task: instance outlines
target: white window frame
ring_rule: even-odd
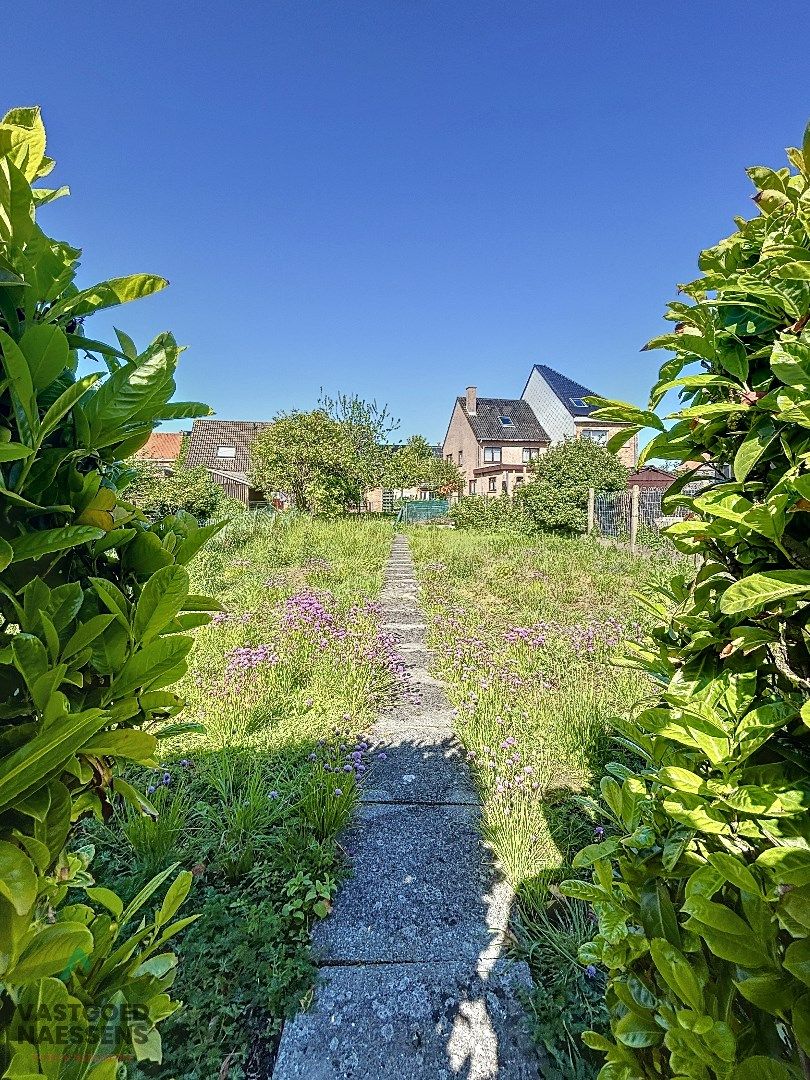
[[[216,454],[217,458],[228,459],[235,459],[236,455],[236,447],[228,445],[221,445],[217,447]]]
[[[524,447],[522,451],[522,459],[524,464],[540,460],[540,448]]]
[[[609,429],[592,428],[586,427],[581,430],[581,437],[598,445],[603,446],[607,444],[610,434]]]
[[[502,446],[485,446],[483,459],[485,463],[498,464],[502,463]]]

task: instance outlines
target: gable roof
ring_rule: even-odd
[[[157,461],[176,462],[182,449],[183,433],[155,432],[151,433],[146,444],[136,452],[135,458]]]
[[[585,405],[581,406],[575,405],[574,401],[593,395],[593,391],[550,367],[542,364],[534,364],[533,369],[539,372],[555,395],[573,417],[588,417],[594,411],[594,407]]]
[[[228,474],[234,473],[247,474],[250,469],[250,448],[257,435],[268,426],[270,422],[258,422],[200,419],[195,419],[190,434],[185,464],[190,467],[201,465],[209,469]],[[233,447],[235,452],[234,457],[221,457],[217,455],[217,448],[222,446]]]
[[[480,441],[513,442],[526,443],[549,442],[549,437],[528,402],[522,399],[511,399],[477,398],[476,413],[472,415],[467,412],[465,396],[459,396],[456,400],[464,412],[476,437]],[[510,419],[512,423],[505,425],[501,423],[501,415]]]

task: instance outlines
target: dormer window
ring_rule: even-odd
[[[219,458],[234,459],[236,455],[236,448],[233,446],[221,445],[217,447],[216,456]]]

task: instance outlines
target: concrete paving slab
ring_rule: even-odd
[[[539,1065],[530,1040],[520,997],[532,985],[526,965],[499,961],[490,968],[451,961],[433,965],[388,965],[377,967],[325,968],[314,1008],[286,1026],[274,1073],[276,1080],[528,1080],[539,1078]]]
[[[478,807],[365,804],[360,807],[356,823],[345,833],[342,843],[350,858],[353,873],[339,892],[332,915],[316,927],[313,941],[320,964],[440,961],[449,958],[472,961],[484,955],[499,955],[509,917],[512,895],[507,885],[492,874],[478,829],[479,815]]]
[[[361,798],[363,802],[446,804],[464,804],[478,807],[478,799],[461,745],[451,734],[441,737],[434,729],[420,735],[409,733],[393,734],[385,739],[374,739],[373,745],[375,753],[382,752],[387,756],[382,761],[376,757],[372,768],[363,785]]]

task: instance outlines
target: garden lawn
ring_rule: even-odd
[[[135,1076],[203,1080],[222,1075],[232,1080],[267,1073],[283,1018],[309,1001],[315,979],[308,942],[313,922],[327,914],[344,866],[336,838],[357,804],[357,782],[371,762],[362,736],[397,676],[394,645],[379,629],[379,614],[374,599],[380,587],[392,537],[391,523],[364,519],[321,521],[299,516],[240,514],[201,554],[194,565],[193,591],[218,597],[225,610],[198,631],[190,672],[176,689],[189,701],[182,720],[204,724],[204,733],[184,733],[163,740],[160,767],[128,777],[159,809],[157,820],[118,808],[110,821],[86,831],[98,850],[93,866],[98,885],[112,885],[127,899],[157,872],[175,862],[195,873],[196,885],[181,914],[201,913],[179,941],[180,962],[174,991],[185,1007],[163,1024],[163,1065],[141,1065]]]
[[[583,1056],[578,1032],[603,1023],[601,975],[577,962],[578,945],[592,937],[591,913],[585,905],[563,899],[553,885],[576,874],[569,861],[578,848],[602,837],[602,825],[585,811],[580,798],[591,790],[607,763],[622,753],[610,736],[608,718],[625,711],[649,691],[643,674],[610,663],[621,642],[638,638],[646,616],[632,594],[672,575],[676,568],[667,557],[641,558],[586,538],[524,537],[506,532],[421,527],[412,530],[411,543],[430,625],[429,643],[434,651],[437,674],[445,680],[457,714],[457,731],[467,751],[482,799],[485,834],[516,891],[515,935],[538,984],[532,1002],[537,1036],[551,1057],[549,1076],[595,1077],[596,1064]]]

